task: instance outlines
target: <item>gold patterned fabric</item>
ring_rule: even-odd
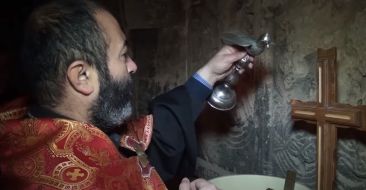
[[[40,119],[23,117],[27,108],[18,108],[0,113],[0,117],[20,109],[23,115],[17,112],[19,115],[5,118],[0,122],[0,164],[1,174],[0,185],[6,189],[63,189],[67,190],[76,189],[115,189],[158,190],[166,188],[155,170],[144,157],[143,151],[149,142],[151,137],[150,129],[139,129],[131,131],[140,131],[141,136],[130,133],[127,138],[133,139],[131,144],[132,150],[137,151],[138,156],[134,157],[126,158],[121,155],[107,135],[97,128],[89,124],[70,120],[46,118]],[[141,143],[139,140],[140,136],[142,139]],[[139,124],[137,128],[142,127]],[[144,123],[143,128],[147,125]]]

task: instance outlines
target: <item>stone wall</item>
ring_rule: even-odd
[[[240,99],[235,110],[224,113],[206,108],[197,123],[200,134],[200,155],[198,162],[197,175],[208,178],[232,174],[260,174],[284,177],[288,169],[296,171],[298,181],[314,189],[316,180],[316,148],[315,127],[302,123],[293,123],[290,116],[290,107],[289,103],[290,99],[315,100],[317,86],[315,68],[317,48],[325,48],[338,47],[338,102],[356,105],[366,104],[366,39],[366,1],[348,0],[205,0],[125,0],[124,11],[126,26],[130,36],[132,53],[139,66],[139,70],[136,75],[136,96],[139,114],[146,113],[147,101],[156,95],[183,83],[221,47],[220,36],[225,31],[238,30],[256,36],[264,32],[270,32],[273,36],[275,44],[271,49],[257,58],[255,68],[244,74],[237,89]],[[341,130],[338,151],[337,189],[352,189],[357,190],[366,189],[366,148],[365,133],[358,133]]]

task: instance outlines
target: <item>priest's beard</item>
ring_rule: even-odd
[[[91,111],[92,116],[91,120],[94,125],[106,133],[108,133],[118,128],[127,120],[131,117],[133,110],[131,101],[132,97],[133,85],[131,78],[126,79],[128,80],[103,80],[100,87],[99,96],[96,101],[96,103],[92,106]]]

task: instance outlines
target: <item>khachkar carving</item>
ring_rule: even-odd
[[[318,85],[317,102],[302,102],[298,100],[291,100],[292,110],[292,117],[296,120],[302,120],[317,124],[316,125],[317,129],[317,190],[328,190],[335,189],[336,159],[337,128],[353,128],[353,129],[366,131],[366,106],[354,106],[337,103],[336,76],[336,48],[332,48],[327,50],[318,49],[318,67]]]

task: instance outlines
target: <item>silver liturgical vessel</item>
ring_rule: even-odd
[[[250,63],[249,56],[246,56],[235,63],[234,64],[235,70],[226,77],[215,86],[211,95],[209,98],[208,103],[210,106],[218,110],[225,111],[230,110],[234,108],[236,104],[236,93],[232,88],[238,83],[240,73],[239,72],[240,70],[245,68]],[[224,33],[222,37],[223,44],[238,46],[245,48],[248,54],[252,56],[256,56],[260,54],[267,48],[268,48],[271,43],[271,39],[268,33],[262,34],[257,40],[247,35],[238,33]]]

